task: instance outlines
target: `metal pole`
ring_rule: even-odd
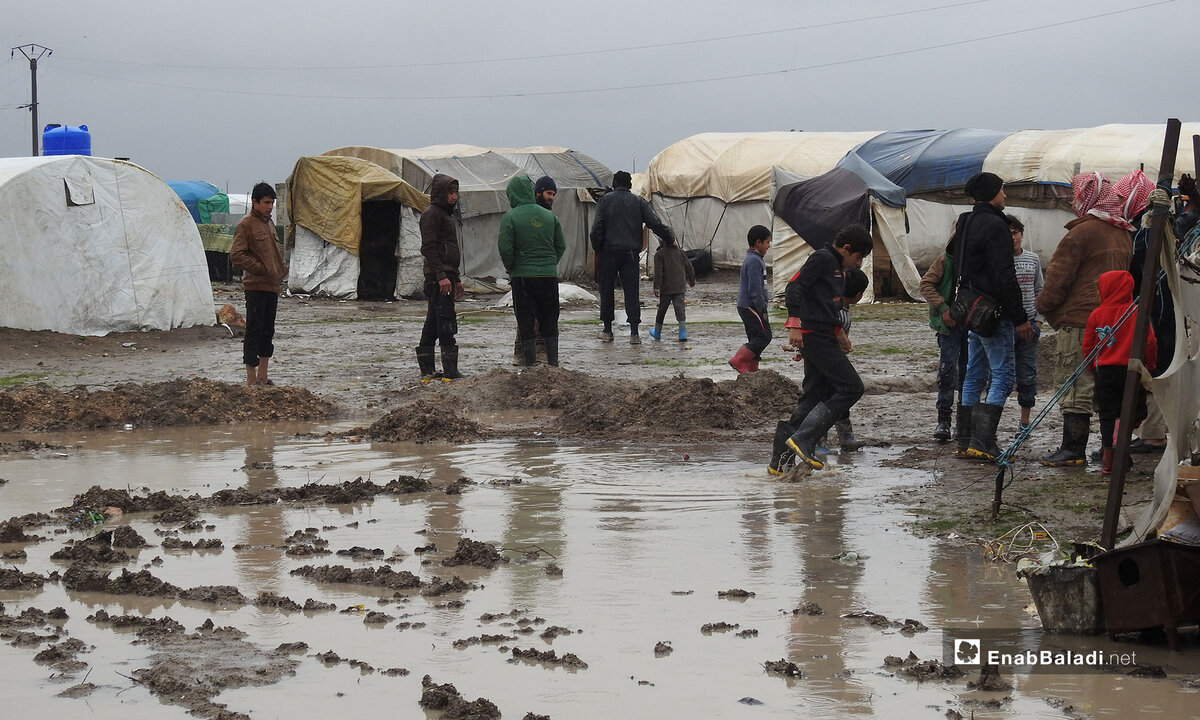
[[[31,101],[28,107],[31,111],[32,117],[31,139],[32,147],[31,156],[39,156],[39,134],[37,84],[37,64],[39,59],[53,53],[51,49],[35,44],[30,44],[11,48],[10,57],[14,55],[17,50],[29,61],[31,76]]]
[[[1116,441],[1113,465],[1100,544],[1107,550],[1114,549],[1124,486],[1134,404],[1141,381],[1140,371],[1145,357],[1145,345],[1156,292],[1159,261],[1167,220],[1166,207],[1153,210],[1148,246],[1144,262],[1136,317]],[[1167,123],[1157,185],[1170,193],[1172,186],[1181,125],[1178,119],[1169,119]]]
[[[30,107],[32,115],[31,139],[32,145],[31,156],[35,157],[39,156],[38,127],[39,127],[38,112],[37,85],[37,57],[29,59],[31,78],[31,102]]]

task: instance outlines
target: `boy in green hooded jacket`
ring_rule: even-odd
[[[535,203],[532,180],[524,175],[517,175],[509,181],[506,191],[512,209],[503,216],[500,223],[498,245],[499,255],[511,279],[513,306],[517,321],[523,364],[530,367],[536,358],[535,320],[544,338],[548,365],[558,366],[558,319],[559,315],[558,264],[565,252],[565,240],[561,225],[553,213]]]

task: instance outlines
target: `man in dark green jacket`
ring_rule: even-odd
[[[523,365],[534,365],[536,354],[535,320],[544,338],[548,365],[558,366],[558,319],[559,315],[558,264],[565,252],[565,240],[561,225],[553,213],[535,203],[532,182],[526,175],[517,175],[509,181],[506,191],[512,209],[503,216],[500,223],[498,247],[500,257],[511,278],[513,305],[517,321]]]

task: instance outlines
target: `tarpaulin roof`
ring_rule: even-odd
[[[904,207],[906,203],[906,194],[903,188],[894,183],[856,154],[850,153],[838,162],[838,167],[851,171],[862,181],[867,191],[886,204],[895,207]]]
[[[1043,183],[1069,186],[1073,175],[1079,172],[1103,172],[1114,182],[1120,177],[1140,167],[1152,181],[1157,180],[1165,133],[1165,124],[1110,124],[1090,128],[1059,130],[1024,130],[1007,135],[989,154],[983,169],[997,174],[1008,183]],[[1180,140],[1176,157],[1173,185],[1177,183],[1180,173],[1195,173],[1191,136],[1200,135],[1200,122],[1181,122]]]
[[[171,187],[184,203],[192,217],[194,222],[201,222],[198,206],[198,201],[212,197],[221,191],[216,186],[204,181],[167,181],[167,185]]]
[[[783,184],[777,189],[773,205],[774,212],[794,229],[796,233],[813,247],[818,249],[831,242],[841,228],[856,222],[870,228],[871,221],[869,189],[859,176],[845,167],[837,167],[817,177]]]
[[[610,187],[613,172],[590,156],[567,148],[542,146],[523,148],[494,148],[493,151],[508,160],[521,169],[534,181],[543,176],[548,176],[554,179],[560,191],[565,188],[595,188]]]
[[[309,156],[298,160],[288,181],[289,198],[287,204],[291,222],[288,229],[289,241],[294,237],[294,225],[299,224],[318,234],[322,239],[357,256],[362,232],[362,203],[371,200],[394,200],[422,212],[429,204],[429,197],[402,180],[393,173],[371,162],[353,157],[329,156]]]
[[[950,130],[911,130],[883,132],[855,148],[853,152],[909,194],[964,188],[968,179],[982,170],[986,156],[1008,133],[989,130],[966,128]]]
[[[651,193],[672,197],[713,197],[728,203],[744,201],[767,201],[770,195],[772,167],[776,167],[813,177],[832,168],[848,151],[877,134],[873,132],[761,132],[757,133],[704,133],[681,140],[656,155],[648,167]]]

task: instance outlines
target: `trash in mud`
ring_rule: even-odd
[[[764,668],[769,672],[779,674],[788,677],[798,678],[802,677],[802,671],[796,664],[784,658],[777,661],[767,661],[763,663]]]

